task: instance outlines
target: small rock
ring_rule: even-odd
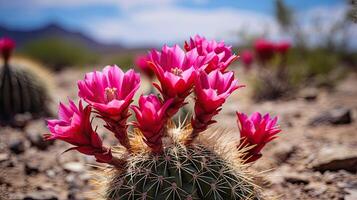
[[[318,94],[318,90],[315,88],[305,88],[307,89],[303,89],[300,93],[300,96],[306,100],[308,101],[312,101],[317,99]]]
[[[39,173],[40,171],[40,167],[38,163],[34,162],[27,162],[24,167],[25,167],[25,171],[26,175],[30,175]]]
[[[357,189],[346,189],[347,194],[348,193],[345,197],[345,200],[356,200],[357,198]]]
[[[10,141],[9,147],[11,151],[12,152],[16,154],[20,154],[24,152],[25,150],[25,146],[24,142],[20,139],[15,139],[17,140]]]
[[[56,172],[53,170],[47,170],[46,173],[47,176],[51,178],[54,178],[56,176]]]
[[[58,198],[54,192],[48,191],[35,191],[37,192],[33,192],[25,195],[26,196],[22,199],[25,200],[58,200]]]
[[[69,172],[73,172],[77,173],[85,171],[84,170],[84,165],[82,163],[78,162],[67,162],[69,163],[65,163],[63,166],[64,169]]]
[[[273,147],[272,151],[274,156],[278,162],[279,163],[281,163],[286,162],[295,151],[296,147],[293,145],[286,143],[281,143]]]
[[[55,142],[53,141],[45,141],[43,138],[43,134],[49,131],[47,129],[43,120],[38,120],[30,123],[26,126],[25,131],[27,133],[27,137],[31,143],[31,145],[36,147],[41,150],[45,150],[51,145]]]
[[[0,162],[1,162],[5,161],[9,159],[9,155],[6,153],[0,153]]]
[[[32,119],[32,114],[30,113],[25,113],[21,114],[16,114],[14,117],[14,119],[12,123],[11,124],[12,127],[21,128],[21,129],[25,127],[28,122]]]
[[[308,178],[304,175],[300,174],[289,174],[284,177],[285,181],[293,184],[301,184],[305,185],[309,183],[310,182]]]
[[[320,150],[315,157],[315,159],[312,163],[311,165],[314,170],[322,172],[328,171],[332,171],[345,170],[353,173],[357,172],[357,152],[353,150],[343,146],[333,146],[329,147],[325,147],[321,149]]]
[[[314,182],[310,183],[304,187],[304,190],[309,192],[315,196],[321,195],[323,193],[327,190],[327,186],[324,184],[317,182]]]
[[[85,182],[89,181],[91,179],[91,175],[88,173],[84,173],[79,176],[80,180],[84,181]]]
[[[351,110],[346,108],[335,108],[328,111],[323,112],[319,115],[310,120],[309,124],[310,126],[314,126],[322,124],[331,124],[335,125],[344,124],[350,124],[352,121],[352,117]]]

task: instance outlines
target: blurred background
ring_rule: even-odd
[[[0,1],[0,35],[13,38],[17,44],[17,53],[44,63],[49,67],[57,69],[67,66],[89,66],[95,64],[103,64],[116,63],[127,67],[131,64],[129,56],[132,52],[145,50],[165,44],[182,43],[190,37],[199,34],[211,39],[224,40],[238,49],[237,54],[241,46],[249,46],[255,38],[262,37],[274,40],[286,40],[292,42],[296,48],[303,48],[317,54],[323,54],[322,50],[327,50],[335,55],[338,62],[342,60],[351,65],[356,64],[356,58],[352,55],[357,46],[356,37],[356,27],[352,22],[356,19],[353,13],[352,1],[337,0],[295,1],[291,0],[279,1],[270,0],[266,1],[253,0],[248,2],[242,0],[228,1],[195,0],[191,1],[159,0],[136,0],[132,1],[116,0],[105,0],[101,1],[91,0],[73,0],[55,1],[33,0],[24,1],[14,0],[12,1]]]
[[[255,111],[269,112],[279,116],[283,132],[280,138],[267,147],[261,160],[252,166],[253,170],[265,172],[268,194],[283,199],[357,199],[357,126],[355,122],[357,107],[357,0],[249,0],[127,0],[63,0],[59,1],[41,0],[0,0],[0,37],[7,37],[16,41],[16,48],[9,62],[11,72],[1,68],[0,99],[0,199],[32,199],[36,200],[55,199],[86,199],[92,190],[90,170],[94,170],[89,164],[94,163],[93,159],[74,153],[60,155],[68,146],[60,142],[51,143],[42,141],[42,134],[47,132],[44,118],[55,116],[58,102],[65,101],[67,97],[76,98],[77,92],[76,81],[83,78],[86,72],[111,64],[116,64],[126,70],[133,67],[140,71],[138,58],[153,48],[160,48],[164,44],[179,44],[182,48],[185,41],[198,34],[208,39],[223,40],[241,57],[229,68],[235,71],[240,82],[248,86],[232,96],[218,117],[218,125],[237,132],[235,110],[251,113]],[[144,81],[138,94],[147,93],[152,90],[150,83],[151,77],[143,70]],[[29,85],[26,95],[19,95],[10,100],[6,98],[25,86]],[[20,86],[16,87],[10,83],[16,79]]]

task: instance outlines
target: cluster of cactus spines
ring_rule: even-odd
[[[48,120],[48,126],[51,134],[45,134],[45,139],[57,139],[65,141],[75,146],[69,150],[76,150],[84,154],[94,156],[98,162],[110,164],[109,172],[104,169],[104,175],[100,176],[101,197],[107,200],[130,199],[187,199],[262,199],[261,189],[254,183],[254,176],[250,173],[247,165],[261,157],[261,150],[268,142],[274,139],[280,130],[277,124],[277,118],[272,118],[268,115],[262,116],[259,112],[249,116],[242,113],[237,113],[237,121],[241,137],[237,134],[233,137],[225,131],[208,129],[208,126],[216,122],[213,118],[219,113],[225,101],[232,92],[241,87],[234,77],[234,73],[226,68],[238,57],[232,53],[231,48],[223,43],[197,36],[185,45],[186,51],[182,50],[177,44],[173,47],[164,46],[160,52],[155,50],[150,52],[148,64],[160,81],[154,85],[161,94],[141,95],[138,101],[138,106],[129,106],[140,83],[139,75],[132,70],[125,73],[117,66],[107,66],[101,72],[97,71],[86,74],[85,79],[78,82],[80,100],[78,106],[69,99],[70,105],[59,104],[59,119]],[[97,117],[105,121],[107,129],[113,132],[121,145],[114,147],[105,147],[99,135],[91,126],[90,114],[93,107]],[[195,95],[194,115],[181,124],[176,125],[171,118],[186,104],[186,99],[193,91]],[[130,114],[129,107],[133,110],[137,121],[129,123],[134,126],[133,132],[127,132],[127,119]],[[84,107],[82,100],[89,104]]]
[[[0,41],[0,48],[4,63],[0,70],[0,123],[13,123],[15,119],[16,114],[30,113],[34,116],[46,115],[48,112],[47,104],[46,103],[49,99],[46,87],[37,74],[23,66],[14,64],[9,60],[13,49],[15,47],[15,43],[11,39],[3,38]]]

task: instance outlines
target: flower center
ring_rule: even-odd
[[[171,73],[175,74],[176,76],[180,76],[181,78],[181,75],[183,72],[180,68],[176,67],[171,69]]]
[[[107,87],[106,89],[105,87],[105,93],[107,102],[109,102],[113,100],[113,99],[117,99],[118,98],[117,89],[118,88],[111,88]]]

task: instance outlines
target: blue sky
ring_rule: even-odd
[[[271,37],[282,36],[273,16],[274,10],[274,0],[268,0],[0,0],[0,24],[15,28],[28,29],[39,27],[52,22],[58,23],[70,29],[81,31],[103,42],[120,42],[127,45],[156,44],[167,42],[172,42],[184,39],[191,35],[198,33],[211,37],[229,40],[235,40],[238,32],[244,31],[250,34],[259,34],[268,33]],[[284,0],[288,5],[294,9],[297,16],[301,22],[308,21],[308,17],[313,17],[317,14],[323,17],[325,21],[337,20],[341,18],[346,8],[344,0]]]

